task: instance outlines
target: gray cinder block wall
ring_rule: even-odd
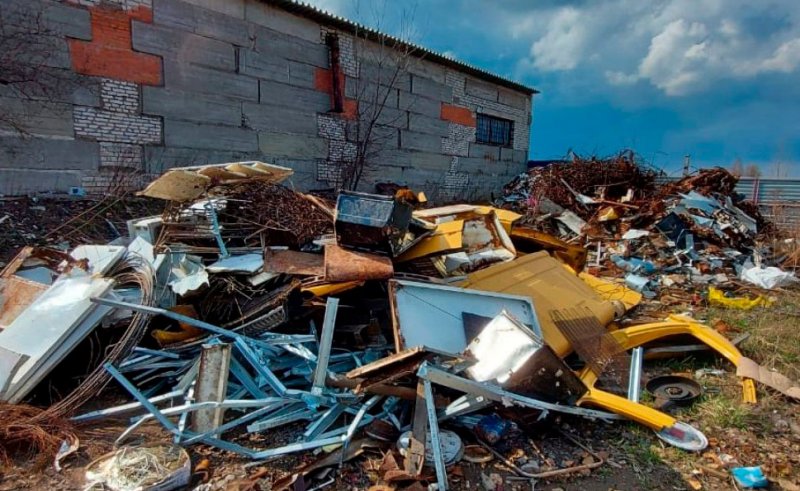
[[[57,90],[34,91],[27,87],[0,87],[0,110],[10,117],[0,120],[0,194],[7,195],[66,191],[79,186],[91,193],[103,193],[116,186],[138,187],[166,169],[177,166],[257,159],[294,168],[293,185],[300,189],[328,187],[341,180],[341,164],[354,156],[359,125],[375,106],[380,106],[367,168],[359,188],[370,192],[375,182],[391,181],[421,189],[437,200],[485,198],[526,167],[534,90],[430,53],[418,52],[413,56],[392,58],[377,44],[348,30],[348,26],[308,7],[287,9],[292,2],[269,0],[5,0],[0,3],[1,21],[47,41],[43,83],[58,85]],[[476,117],[480,113],[513,121],[513,143],[506,147],[476,144]],[[328,35],[336,34],[339,54],[333,65]],[[342,112],[334,112],[334,85],[340,85]],[[396,71],[395,58],[404,68]]]

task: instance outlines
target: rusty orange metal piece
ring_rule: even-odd
[[[296,275],[319,276],[324,275],[324,257],[319,254],[308,253],[290,250],[272,250],[268,248],[264,252],[264,264],[263,268],[264,272],[291,274]]]
[[[324,274],[326,281],[335,282],[340,282],[387,279],[392,277],[394,273],[393,264],[390,258],[362,252],[345,249],[331,243],[325,247],[324,268]]]

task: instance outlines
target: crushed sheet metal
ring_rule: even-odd
[[[256,179],[270,183],[277,183],[281,182],[293,174],[293,169],[257,161],[247,161],[221,164],[175,168],[169,170],[150,183],[139,195],[172,201],[183,202],[197,199],[213,185],[232,183],[252,179]]]
[[[393,264],[390,258],[378,255],[344,249],[334,244],[325,245],[324,264],[324,275],[326,280],[332,282],[360,281],[369,280],[379,280],[391,278],[394,272]]]
[[[588,251],[583,247],[570,244],[550,234],[538,231],[529,227],[521,226],[512,228],[510,236],[518,251],[529,253],[530,252],[536,252],[542,249],[551,252],[552,255],[569,266],[575,271],[581,271],[584,269],[588,255]],[[536,250],[528,250],[534,248]]]
[[[199,257],[188,255],[184,253],[173,253],[169,255],[169,263],[170,269],[168,283],[173,292],[179,295],[184,295],[187,293],[198,289],[204,285],[209,285],[209,276]]]
[[[2,396],[3,400],[18,402],[87,335],[110,310],[106,307],[99,308],[89,299],[107,295],[113,285],[113,281],[102,277],[96,278],[77,272],[75,276],[62,276],[45,292],[40,296],[5,329],[0,334],[0,346],[12,351],[29,357],[14,374],[8,389]]]
[[[288,250],[275,250],[267,247],[264,252],[264,272],[287,274],[313,276],[320,276],[324,275],[324,256],[317,254]]]
[[[397,258],[396,262],[401,263],[424,257],[455,251],[463,248],[463,236],[464,220],[454,220],[454,221],[439,223],[433,233],[409,249]]]
[[[478,207],[467,205],[455,205],[451,207],[437,208],[426,210],[415,216],[436,224],[444,223],[456,220],[463,220],[462,244],[464,252],[444,256],[444,261],[437,262],[437,267],[443,276],[448,276],[474,270],[494,262],[511,261],[516,255],[517,251],[512,241],[494,209],[487,207]],[[456,256],[463,258],[452,263],[456,266],[447,266],[447,259]]]
[[[254,274],[261,270],[264,262],[264,257],[260,254],[253,253],[253,254],[236,255],[223,258],[212,264],[206,267],[206,271],[213,273],[231,272],[238,273],[247,273]]]

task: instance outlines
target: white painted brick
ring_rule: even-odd
[[[134,115],[117,112],[100,110],[91,107],[75,106],[73,113],[73,124],[76,137],[81,137],[104,141],[135,144],[160,143],[162,139],[162,123],[160,118]]]

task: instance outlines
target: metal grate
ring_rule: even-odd
[[[550,315],[557,328],[567,339],[577,354],[591,369],[598,377],[601,383],[605,388],[614,392],[625,393],[628,385],[630,357],[619,342],[612,336],[592,313],[590,309],[585,307],[550,311]]]

